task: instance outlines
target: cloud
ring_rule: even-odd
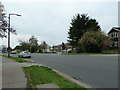
[[[111,0],[107,2],[104,2],[108,0],[106,0],[102,2],[97,2],[93,0],[91,2],[87,0],[83,0],[79,2],[78,1],[78,0],[73,1],[73,0],[70,1],[66,0],[64,1],[58,0],[53,1],[55,0],[46,1],[48,0],[43,1],[39,0],[40,1],[34,0],[29,0],[29,2],[26,2],[27,0],[4,0],[3,3],[5,7],[7,13],[17,13],[22,15],[22,17],[18,17],[14,16],[11,17],[11,25],[15,27],[17,31],[18,35],[16,36],[13,35],[11,41],[11,46],[13,47],[16,45],[18,45],[18,39],[27,39],[32,35],[33,35],[38,38],[40,42],[43,41],[43,40],[48,42],[48,44],[52,45],[61,43],[62,42],[66,42],[68,34],[67,34],[70,24],[71,20],[73,16],[74,15],[78,13],[82,14],[83,13],[88,13],[88,14],[91,18],[95,18],[99,23],[101,25],[102,31],[103,29],[106,33],[107,32],[114,26],[116,26],[118,25],[117,20],[118,18],[117,7],[118,9],[116,0]],[[2,41],[6,44],[7,40],[5,39]],[[84,2],[84,1],[88,1],[89,2]],[[109,2],[112,1],[114,2]]]

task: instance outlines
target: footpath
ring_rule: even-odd
[[[1,59],[2,57],[2,86],[3,90],[5,88],[26,88],[27,80],[25,77],[25,75],[21,67],[18,62],[16,62],[11,59],[3,57],[0,56]]]

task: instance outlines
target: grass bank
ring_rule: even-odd
[[[77,84],[67,79],[66,79],[58,74],[56,72],[49,68],[44,66],[34,66],[34,65],[29,67],[25,67],[22,69],[26,72],[24,73],[27,73],[30,79],[30,84],[31,82],[33,86],[35,86],[41,84],[55,83],[56,84],[61,88],[63,89],[66,88],[82,88],[79,90],[87,90],[87,89],[81,86],[80,86]]]
[[[30,62],[21,58],[11,56],[9,57],[6,55],[1,55],[4,57],[12,59],[20,63],[28,62]]]

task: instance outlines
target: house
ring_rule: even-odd
[[[53,48],[53,51],[58,52],[60,51],[61,53],[62,48],[62,44],[57,45],[53,46],[52,50]],[[65,50],[71,49],[73,47],[68,43],[64,43],[65,47]]]
[[[46,43],[46,48],[42,50],[44,51],[42,52],[50,52],[50,50],[51,46],[47,44]]]
[[[110,43],[110,47],[113,48],[120,48],[120,27],[113,27],[108,33],[108,35],[111,41]]]
[[[52,47],[52,51],[55,52],[60,52],[62,49],[61,45],[56,45]]]

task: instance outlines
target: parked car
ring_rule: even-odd
[[[67,53],[67,50],[61,50],[61,53]]]
[[[18,53],[18,57],[20,58],[24,58],[27,57],[31,58],[31,53],[27,51],[22,51],[22,53],[21,51],[19,55]]]
[[[71,53],[72,51],[72,49],[67,49],[67,53]]]
[[[16,54],[16,51],[11,51],[11,54]]]

